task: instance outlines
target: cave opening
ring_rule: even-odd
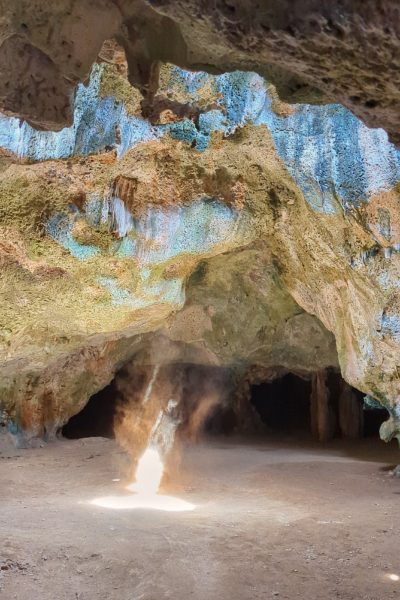
[[[364,403],[364,394],[345,383],[339,374],[333,370],[328,370],[324,375],[322,400],[325,404],[323,408],[325,413],[325,430],[321,437],[321,432],[316,431],[313,421],[320,419],[318,415],[321,391],[318,387],[318,379],[313,375],[305,377],[290,373],[271,381],[259,382],[251,386],[250,403],[264,426],[263,430],[267,435],[280,434],[302,437],[313,437],[323,441],[328,441],[335,438],[357,439],[362,438],[378,438],[380,425],[389,417],[387,409],[368,406]]]
[[[374,438],[379,437],[379,430],[382,423],[386,421],[389,417],[389,413],[386,409],[382,407],[383,408],[368,408],[363,411],[364,418],[363,425],[363,437],[368,438]]]
[[[182,403],[184,416],[181,429],[186,437],[192,438],[190,421],[197,422],[201,413],[203,421],[200,429],[205,435],[219,436],[229,436],[236,433],[260,433],[273,436],[280,435],[303,438],[317,437],[313,428],[313,376],[303,376],[293,373],[288,373],[276,379],[258,382],[250,386],[250,396],[247,401],[247,407],[242,404],[239,410],[234,398],[233,388],[228,382],[226,376],[222,377],[212,369],[186,367],[185,372],[187,381],[183,388]],[[329,432],[328,439],[344,437],[357,438],[369,438],[378,437],[381,424],[389,417],[385,408],[369,407],[364,406],[362,393],[348,386],[344,402],[347,425],[343,425],[343,410],[341,400],[343,381],[335,371],[328,371],[326,375],[327,403],[329,415]],[[117,389],[115,378],[110,384],[92,396],[82,410],[71,418],[61,429],[62,436],[67,439],[76,439],[88,437],[96,437],[115,438],[114,427],[117,408],[123,400]],[[210,381],[217,382],[219,401],[209,403],[209,389],[205,395],[204,384],[210,385]],[[132,372],[129,379],[132,389],[137,385],[142,384],[145,379],[138,371],[132,380]],[[355,419],[359,424],[354,427]]]
[[[264,382],[251,386],[251,404],[265,426],[267,432],[276,433],[284,433],[311,434],[310,419],[310,409],[311,381],[300,377],[294,374],[290,373],[282,377],[269,382]]]
[[[76,439],[90,437],[97,437],[114,438],[114,422],[117,406],[117,391],[115,385],[115,379],[110,384],[98,392],[91,396],[88,402],[80,412],[70,418],[68,422],[63,426],[61,432],[62,436],[68,439]]]

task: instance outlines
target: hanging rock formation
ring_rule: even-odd
[[[237,69],[255,71],[276,85],[282,99],[297,102],[340,102],[371,127],[384,127],[394,142],[399,142],[400,121],[399,104],[399,56],[400,16],[397,0],[376,1],[372,0],[266,0],[261,3],[255,0],[132,0],[51,0],[16,0],[9,2],[2,0],[0,4],[0,108],[44,128],[59,128],[72,122],[71,98],[77,83],[86,80],[104,41],[114,36],[125,49],[129,66],[129,80],[152,101],[157,90],[159,62],[170,62],[180,67],[218,73]]]
[[[284,104],[273,86],[255,73],[236,71],[220,75],[193,73],[167,65],[159,71],[160,86],[151,108],[128,84],[121,50],[108,43],[100,53],[108,62],[94,65],[87,87],[80,85],[76,94],[72,125],[58,132],[39,131],[13,117],[0,116],[0,285],[2,300],[0,307],[0,408],[10,430],[22,445],[42,436],[50,438],[74,414],[84,406],[91,394],[105,386],[122,366],[136,356],[144,356],[147,364],[194,363],[227,367],[238,375],[253,365],[272,373],[297,372],[306,377],[338,365],[346,382],[379,400],[392,415],[381,431],[386,440],[400,433],[398,289],[400,238],[398,219],[400,155],[383,130],[369,129],[342,105]]]

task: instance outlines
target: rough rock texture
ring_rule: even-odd
[[[0,164],[0,242],[1,340],[0,401],[4,416],[21,443],[44,434],[51,435],[140,350],[149,365],[174,362],[220,365],[244,373],[252,364],[272,374],[293,371],[307,376],[338,364],[347,382],[383,402],[392,415],[381,431],[386,440],[400,432],[398,291],[400,236],[398,221],[400,157],[382,130],[369,130],[342,106],[288,105],[280,102],[275,90],[256,74],[237,72],[215,76],[170,67],[162,69],[160,94],[169,99],[168,109],[146,120],[137,112],[138,97],[130,98],[119,65],[95,66],[88,87],[77,90],[73,126],[58,133],[35,130],[13,118],[0,118],[0,142],[4,149]],[[115,82],[116,98],[108,97],[111,80]]]
[[[200,264],[189,279],[186,288],[186,306],[175,315],[169,318],[163,333],[173,340],[182,341],[201,352],[201,356],[208,356],[211,364],[240,365],[244,368],[250,365],[262,365],[264,369],[278,367],[283,371],[304,373],[337,365],[336,347],[333,339],[318,320],[303,311],[293,300],[281,283],[270,251],[264,245],[260,248],[249,248],[227,255],[218,256]]]
[[[377,1],[371,0],[290,0],[270,0],[260,3],[253,0],[172,0],[154,0],[150,3],[140,0],[88,0],[67,2],[63,0],[16,0],[11,3],[3,0],[0,4],[0,107],[4,110],[18,115],[41,127],[58,128],[71,122],[71,95],[77,83],[86,79],[105,39],[115,37],[125,48],[129,66],[129,78],[151,101],[157,89],[159,62],[171,62],[181,67],[206,70],[212,73],[237,69],[257,71],[277,86],[280,96],[289,101],[332,101],[341,103],[372,127],[385,127],[394,142],[399,142],[400,118],[398,107],[400,18],[398,3],[394,0]]]

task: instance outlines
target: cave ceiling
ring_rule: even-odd
[[[398,96],[399,84],[399,10],[396,2],[226,2],[90,0],[78,2],[0,1],[0,415],[16,435],[35,438],[53,434],[135,356],[150,365],[173,361],[222,367],[243,375],[252,367],[270,375],[294,372],[304,377],[328,369],[340,370],[346,382],[385,405],[391,415],[381,431],[385,440],[400,434],[400,300],[399,293],[400,245],[400,172]]]

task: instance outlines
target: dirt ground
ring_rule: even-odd
[[[35,450],[14,450],[3,446],[0,450],[0,600],[215,600],[316,599],[377,600],[400,597],[400,536],[400,480],[389,476],[389,468],[399,461],[399,450],[376,440],[349,443],[337,442],[327,447],[291,440],[228,441],[224,438],[185,448],[180,475],[172,492],[197,506],[192,512],[167,512],[145,509],[118,510],[99,507],[90,503],[94,498],[125,494],[123,475],[127,466],[126,458],[114,441],[97,438],[63,441]]]

